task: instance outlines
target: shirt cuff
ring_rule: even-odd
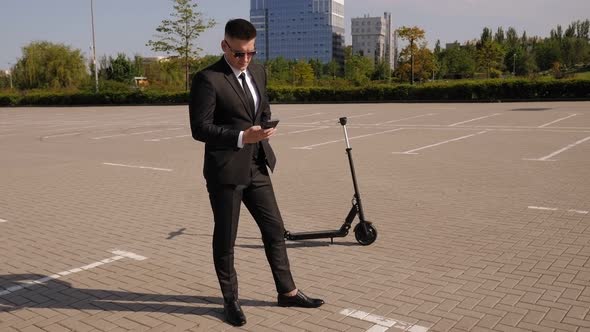
[[[238,138],[237,145],[238,148],[243,148],[244,146],[243,141],[243,137],[244,131],[240,131]]]

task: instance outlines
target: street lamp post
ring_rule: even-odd
[[[9,77],[10,87],[11,91],[13,88],[12,72],[11,69],[7,69],[9,70],[5,70],[6,75]]]
[[[96,47],[95,38],[94,19],[93,0],[91,0],[91,21],[92,27],[93,55],[94,72],[95,76],[95,92],[97,93],[99,92],[98,75],[98,70],[96,58]]]
[[[5,70],[5,74],[9,77],[9,82],[10,88],[12,91],[13,87],[12,68],[12,64],[10,61],[8,64],[8,69]]]
[[[513,76],[515,76],[515,72],[516,58],[516,51],[513,55]]]
[[[410,48],[411,66],[411,83],[413,86],[414,82],[414,51],[413,47],[414,43],[414,38],[410,39]]]

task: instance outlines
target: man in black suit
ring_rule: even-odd
[[[266,74],[263,66],[251,62],[255,52],[256,28],[249,22],[241,18],[227,21],[225,28],[225,38],[220,42],[224,55],[219,61],[194,76],[191,89],[189,109],[192,134],[194,139],[205,143],[204,172],[214,217],[213,252],[214,263],[224,300],[224,308],[227,322],[239,327],[247,322],[239,303],[237,275],[234,266],[234,247],[237,234],[240,206],[243,202],[260,228],[267,258],[271,268],[277,292],[278,306],[320,307],[324,300],[309,298],[296,288],[291,274],[284,237],[284,226],[275,197],[267,166],[273,171],[276,159],[268,140],[275,132],[275,128],[263,129],[260,124],[271,119],[270,107],[266,92]]]

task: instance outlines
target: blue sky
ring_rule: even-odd
[[[416,25],[426,30],[426,36],[429,46],[433,47],[438,38],[443,44],[457,40],[461,42],[479,37],[483,28],[487,26],[495,31],[498,26],[515,27],[520,35],[524,29],[530,35],[548,36],[550,29],[559,24],[566,26],[573,21],[590,18],[590,0],[391,0],[345,0],[346,42],[350,43],[350,19],[368,14],[372,16],[382,15],[385,10],[391,12],[395,27]],[[22,55],[21,48],[32,41],[41,40],[64,43],[81,50],[89,57],[91,43],[90,0],[0,0],[0,69],[9,67]],[[172,2],[168,0],[94,0],[97,47],[97,55],[116,55],[119,51],[127,54],[156,55],[144,45],[151,38],[160,22],[168,17],[172,10]],[[200,11],[219,22],[217,26],[202,34],[198,42],[199,46],[204,49],[203,54],[219,54],[219,44],[225,22],[230,18],[249,17],[249,0],[198,0]]]

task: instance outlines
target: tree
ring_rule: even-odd
[[[486,77],[490,78],[492,72],[497,72],[500,68],[502,64],[503,58],[504,53],[500,45],[495,42],[491,41],[485,41],[478,50],[477,55],[478,62],[481,68],[486,70]]]
[[[411,78],[411,85],[414,81],[414,58],[415,42],[422,40],[425,36],[425,31],[415,26],[411,27],[403,26],[397,30],[400,38],[405,40],[411,43],[405,49],[409,48],[410,56]]]
[[[145,76],[147,76],[151,86],[159,89],[170,90],[180,90],[185,86],[186,80],[185,82],[186,77],[183,69],[184,65],[181,59],[175,58],[170,59],[166,59],[150,62],[144,65]]]
[[[106,80],[111,80],[121,82],[131,82],[134,76],[138,75],[137,69],[132,61],[123,53],[119,53],[116,58],[109,56],[108,60],[104,56],[100,61],[101,65],[101,69],[99,71],[99,76]]]
[[[551,69],[555,71],[555,63],[559,63],[559,72],[567,71],[578,65],[582,65],[590,60],[590,39],[589,41],[590,20],[586,19],[585,21],[576,21],[571,23],[564,31],[560,25],[550,31],[550,37],[543,40],[537,44],[534,51],[538,66],[542,70],[546,70]]]
[[[189,86],[189,67],[191,58],[196,58],[202,49],[195,46],[195,43],[201,33],[215,25],[215,20],[210,20],[204,21],[201,13],[196,10],[198,5],[192,0],[172,0],[174,12],[169,15],[173,18],[169,20],[163,20],[156,30],[159,34],[155,35],[156,41],[149,40],[146,46],[150,46],[153,51],[160,52],[165,52],[169,55],[176,55],[183,60],[185,71],[185,89],[188,90]]]
[[[426,47],[426,42],[419,46],[415,45],[415,49],[411,52],[409,48],[405,48],[400,54],[401,64],[397,70],[398,74],[403,81],[414,75],[415,79],[422,81],[430,79],[438,68],[435,57],[431,50]],[[411,58],[413,58],[413,66],[412,62]],[[414,68],[413,73],[412,70],[412,66]],[[413,53],[413,56],[409,54]]]
[[[140,55],[136,54],[134,57],[133,63],[132,64],[135,75],[140,76],[144,76],[145,74],[144,63],[143,59]]]
[[[434,53],[434,54],[438,61],[442,60],[442,54],[443,52],[440,44],[440,40],[437,40],[435,44]]]
[[[486,43],[487,42],[492,41],[492,33],[490,28],[485,27],[482,32],[479,43],[482,44]]]
[[[504,31],[502,27],[498,27],[497,31],[494,36],[494,41],[500,44],[501,45],[503,45],[505,40],[505,36]]]
[[[11,82],[12,78],[11,77],[10,71],[8,71],[0,70],[0,90],[5,89],[11,88]]]
[[[580,38],[587,39],[585,40],[590,41],[590,19],[586,19],[586,20],[582,22],[578,21],[576,22],[577,24],[577,37]]]
[[[436,40],[435,47],[433,51],[434,59],[437,70],[437,75],[435,76],[439,78],[443,77],[441,75],[443,66],[442,65],[443,51],[440,44],[440,40]],[[434,76],[433,79],[435,78]]]
[[[388,81],[391,77],[391,71],[390,64],[387,62],[382,60],[378,60],[374,67],[374,70],[372,75],[372,79],[375,80],[381,80]]]
[[[299,86],[307,86],[312,84],[315,78],[314,73],[313,67],[309,63],[302,59],[302,60],[296,62],[293,66],[293,81],[294,85]]]
[[[523,33],[521,39],[521,45],[526,46],[527,42],[528,42],[528,38],[526,32],[527,31],[523,31]]]
[[[310,59],[308,63],[312,67],[314,75],[316,80],[320,80],[322,78],[323,72],[323,65],[319,59]]]
[[[290,69],[290,64],[284,57],[280,56],[266,62],[266,67],[269,83],[276,84],[285,84],[289,81],[291,76]]]
[[[352,47],[348,45],[345,49],[345,78],[356,85],[361,85],[366,84],[369,80],[374,68],[374,64],[372,60],[366,57],[352,54]]]
[[[15,85],[21,89],[52,88],[78,88],[89,78],[81,51],[62,44],[56,44],[45,41],[33,42],[23,48],[23,57],[19,59],[14,69],[14,77]]]
[[[537,67],[533,55],[529,52],[523,47],[518,47],[515,49],[511,49],[506,52],[504,58],[504,66],[516,75],[528,75],[532,73],[537,70]]]
[[[509,27],[506,34],[506,46],[509,48],[513,49],[517,47],[519,43],[517,31],[513,27]]]
[[[538,66],[540,70],[544,71],[553,68],[553,64],[561,61],[562,56],[561,55],[560,41],[557,39],[546,39],[546,40],[538,44],[534,51],[536,61]]]
[[[466,78],[473,77],[476,67],[474,46],[465,45],[467,46],[455,46],[447,48],[443,53],[441,57],[441,73],[443,77],[458,78]]]
[[[340,64],[334,59],[329,62],[330,63],[324,64],[323,69],[324,74],[328,76],[333,80],[335,80],[338,75],[339,77],[342,71]]]
[[[219,61],[220,57],[219,55],[207,55],[205,56],[200,58],[194,61],[193,60],[193,64],[191,68],[191,73],[195,73],[200,71],[211,65],[212,65],[218,61]]]

